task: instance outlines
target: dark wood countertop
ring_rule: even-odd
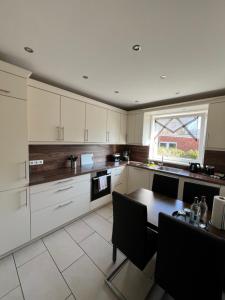
[[[112,162],[107,162],[102,164],[94,164],[93,166],[81,167],[80,166],[76,168],[76,170],[69,168],[61,168],[47,171],[34,173],[30,174],[30,181],[29,186],[46,183],[48,182],[60,180],[68,178],[86,174],[101,171],[107,169],[115,168],[117,167],[124,166],[128,163],[122,162],[118,165]]]
[[[212,184],[221,185],[225,185],[225,180],[212,178],[209,176],[205,174],[199,173],[193,173],[187,170],[171,167],[163,166],[162,168],[158,166],[150,167],[145,164],[138,162],[130,161],[127,166],[131,166],[144,169],[146,170],[162,172],[163,173],[184,177],[191,179],[196,180],[207,182]]]

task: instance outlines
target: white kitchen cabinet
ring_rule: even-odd
[[[44,234],[86,213],[90,211],[90,174],[89,174],[63,180],[37,185],[30,188],[31,221],[31,237],[32,239]]]
[[[223,134],[225,126],[225,102],[214,102],[216,103],[211,103],[209,106],[208,116],[207,133],[207,148],[212,149],[224,150],[225,148],[225,134]]]
[[[14,188],[26,185],[28,182],[28,156],[27,133],[27,116],[26,101],[0,95],[0,138],[1,142],[0,151],[0,191],[12,188]]]
[[[14,75],[6,72],[0,71],[0,94],[6,96],[13,97],[21,99],[25,99],[27,98],[27,94],[26,79],[19,76]]]
[[[91,143],[106,143],[107,139],[106,137],[107,135],[107,128],[106,130],[107,122],[107,111],[104,107],[97,106],[90,104],[86,104],[86,130],[85,141]]]
[[[61,128],[63,135],[62,137],[64,142],[84,142],[85,124],[85,103],[77,100],[61,96]]]
[[[56,94],[46,91],[32,87],[28,87],[28,121],[29,137],[29,141],[42,142],[53,142],[57,141],[61,139],[60,116],[60,96]]]
[[[127,142],[127,115],[125,114],[120,114],[120,142],[119,140],[120,144],[126,144]]]
[[[128,166],[128,171],[127,183],[128,193],[130,193],[140,188],[150,189],[150,183],[151,179],[150,177],[150,173],[148,170],[140,169],[142,168],[130,167]]]
[[[116,168],[112,169],[112,182],[111,187],[112,185],[112,191],[116,191],[122,194],[125,194],[127,191],[127,168],[124,166],[123,166]]]
[[[119,144],[120,140],[120,113],[114,111],[108,110],[107,115],[107,142],[111,144]]]
[[[27,188],[21,188],[17,189],[3,192],[0,192],[0,256],[22,245],[30,240],[30,217],[29,200],[28,198],[29,194]]]
[[[128,114],[127,131],[128,136],[127,139],[127,143],[130,144],[142,144],[143,128],[143,114],[141,113],[131,113],[133,114]]]

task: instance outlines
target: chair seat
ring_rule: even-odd
[[[159,285],[155,284],[154,284],[145,300],[174,300],[174,298],[172,297],[162,289]]]

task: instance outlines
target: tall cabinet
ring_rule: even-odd
[[[1,142],[0,153],[0,242],[0,256],[13,249],[29,241],[30,239],[30,218],[28,184],[29,177],[28,156],[27,127],[26,89],[26,79],[31,73],[25,70],[0,61],[0,138]]]

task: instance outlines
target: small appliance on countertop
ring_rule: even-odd
[[[206,165],[205,165],[204,169],[204,173],[210,176],[213,175],[214,175],[215,171],[215,167],[214,166]]]
[[[81,167],[88,166],[90,166],[94,164],[93,157],[93,153],[84,153],[86,154],[81,154]]]
[[[123,151],[122,160],[125,161],[129,162],[130,153],[127,149],[126,151]]]
[[[200,163],[190,163],[189,166],[189,171],[195,173],[201,172],[202,169]]]
[[[116,153],[112,155],[112,161],[116,163],[117,161],[117,163],[120,162],[120,157],[121,157],[120,153]]]

